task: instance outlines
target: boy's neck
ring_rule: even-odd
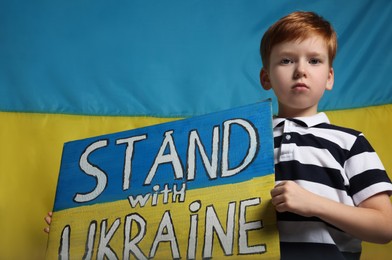
[[[304,109],[306,110],[300,109],[299,110],[293,109],[283,109],[279,108],[278,115],[276,115],[280,118],[287,118],[304,117],[308,117],[316,115],[318,113],[317,108],[315,109]]]

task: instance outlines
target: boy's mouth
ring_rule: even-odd
[[[303,83],[298,83],[293,86],[292,87],[293,90],[306,90],[310,88],[305,84]]]

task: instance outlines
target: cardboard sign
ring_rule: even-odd
[[[234,109],[148,127],[70,142],[64,145],[47,253],[47,259],[195,259],[232,257],[236,259],[245,258],[279,259],[279,242],[274,209],[270,201],[270,191],[274,185],[274,170],[271,103],[267,101]]]

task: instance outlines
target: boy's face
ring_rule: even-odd
[[[260,74],[260,79],[264,89],[268,90],[272,88],[278,99],[279,107],[278,117],[291,117],[310,116],[316,114],[319,101],[326,89],[331,90],[333,86],[334,78],[333,68],[329,64],[327,46],[322,37],[317,35],[313,35],[302,41],[291,41],[281,43],[273,47],[270,56],[270,62],[268,70],[263,68]]]

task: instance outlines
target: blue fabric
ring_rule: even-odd
[[[258,51],[260,38],[269,25],[282,16],[296,10],[309,10],[318,12],[333,24],[339,36],[339,48],[335,66],[336,77],[334,90],[326,95],[320,105],[320,110],[352,109],[352,108],[392,103],[392,58],[391,47],[392,1],[387,0],[307,1],[265,1],[261,0],[233,1],[222,0],[206,1],[199,0],[137,1],[40,1],[36,4],[26,0],[0,2],[0,111],[60,113],[98,115],[147,115],[168,117],[173,116],[191,116],[256,102],[271,97],[272,93],[261,90],[258,77],[261,63]]]

